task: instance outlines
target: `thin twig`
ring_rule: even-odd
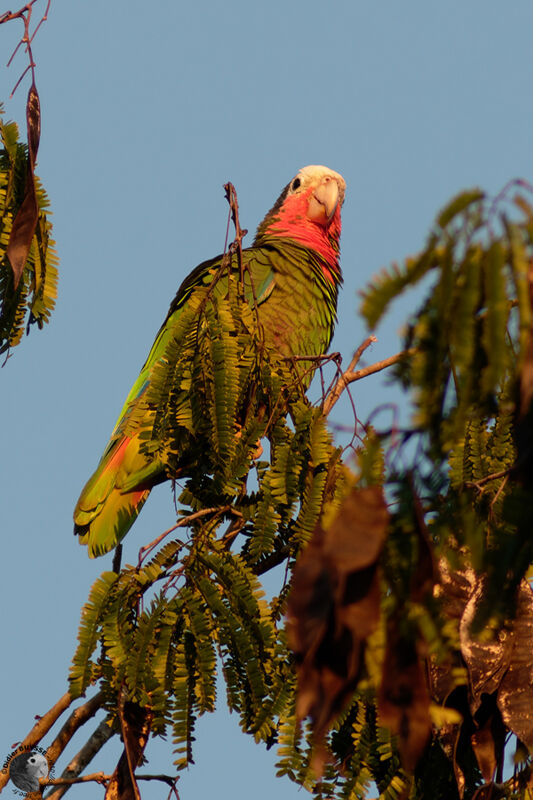
[[[490,516],[493,517],[494,515],[494,507],[497,502],[507,483],[510,475],[506,475],[503,479],[495,494],[490,504]]]
[[[224,513],[231,510],[231,506],[226,506],[222,507],[217,507],[202,509],[187,516],[181,519],[175,524],[161,534],[150,543],[139,550],[137,569],[141,567],[144,560],[149,553],[167,536],[178,528],[185,527],[195,520],[211,514],[220,513]]]
[[[258,576],[264,574],[285,561],[291,553],[291,549],[289,545],[284,545],[281,549],[273,552],[268,555],[260,562],[252,567],[252,572]]]
[[[35,68],[36,64],[34,60],[31,45],[38,31],[43,23],[47,20],[51,2],[51,0],[48,0],[43,16],[37,24],[33,32],[30,35],[30,26],[33,9],[33,7],[38,0],[31,0],[15,12],[7,12],[0,17],[0,24],[17,19],[22,19],[24,26],[24,32],[7,63],[8,68],[10,66],[16,54],[21,46],[25,44],[25,49],[29,59],[29,63],[17,81],[11,93],[10,97],[12,97],[25,76],[31,69],[33,85],[35,82]]]
[[[323,409],[324,416],[327,416],[350,382],[350,377],[359,361],[366,349],[376,342],[377,338],[372,334],[357,348],[347,370],[338,377],[324,400]]]
[[[111,775],[107,775],[103,772],[100,772],[72,778],[64,778],[40,779],[41,786],[65,786],[69,787],[73,785],[88,782],[96,782],[100,784],[106,784],[111,779]],[[47,798],[59,796],[54,794],[55,795],[47,795]]]
[[[244,270],[242,254],[242,241],[244,237],[248,232],[247,229],[241,229],[240,225],[237,195],[234,185],[230,182],[223,185],[226,193],[226,198],[230,206],[232,219],[235,227],[235,238],[229,249],[230,255],[235,251],[237,254],[241,285],[244,298]]]
[[[349,382],[353,382],[364,378],[370,375],[383,370],[395,364],[414,353],[414,348],[406,351],[402,351],[392,356],[375,363],[367,367],[355,371],[350,377]]]
[[[89,782],[95,782],[104,784],[111,780],[112,775],[107,775],[102,772],[99,772],[73,778],[40,779],[40,786],[65,786],[70,787],[71,785]],[[148,775],[135,775],[136,781],[144,780],[145,781],[153,781],[155,780],[163,782],[172,787],[174,787],[178,778],[163,774],[157,775],[158,774]],[[51,795],[47,795],[47,798],[51,798]]]
[[[475,488],[482,493],[482,486],[489,482],[503,477],[507,477],[514,468],[515,464],[513,466],[506,469],[498,472],[492,473],[476,481],[468,481],[464,483],[467,488]]]
[[[365,351],[377,340],[375,336],[371,335],[358,347],[346,371],[340,375],[327,395],[323,404],[323,415],[328,416],[333,407],[349,384],[385,369],[413,354],[414,350],[412,349],[400,352],[390,357],[358,370],[355,369]]]

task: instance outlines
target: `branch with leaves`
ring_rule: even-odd
[[[27,332],[34,322],[40,327],[47,322],[54,307],[57,290],[57,258],[51,236],[51,224],[47,218],[48,199],[35,174],[35,170],[41,130],[41,110],[35,79],[35,63],[32,50],[32,42],[48,15],[51,0],[47,2],[44,12],[32,32],[31,27],[32,16],[36,0],[32,0],[16,12],[7,12],[0,16],[0,25],[20,19],[24,26],[23,34],[8,63],[8,67],[20,48],[24,46],[29,63],[17,82],[14,93],[27,72],[31,71],[32,80],[26,105],[27,146],[18,141],[18,129],[15,123],[4,123],[0,116],[0,131],[2,146],[0,155],[0,353],[9,352],[12,347],[20,343],[25,327]]]
[[[177,770],[192,764],[196,719],[215,708],[217,662],[222,665],[228,705],[254,740],[279,749],[278,770],[323,799],[363,796],[372,780],[385,800],[409,796],[451,800],[504,791],[526,797],[533,746],[530,716],[533,637],[533,594],[525,577],[533,557],[531,506],[530,375],[532,367],[531,259],[533,255],[533,208],[524,197],[515,198],[513,214],[487,198],[477,190],[461,195],[439,214],[422,253],[378,276],[363,294],[362,312],[371,329],[401,291],[434,278],[419,309],[410,316],[402,352],[368,366],[359,366],[375,337],[365,339],[343,372],[337,355],[321,359],[312,368],[336,371],[317,408],[310,403],[289,359],[263,352],[256,313],[245,306],[237,282],[215,312],[207,299],[200,310],[205,337],[195,351],[177,354],[172,379],[161,365],[160,381],[182,380],[180,357],[189,365],[186,375],[195,399],[197,462],[174,482],[179,520],[140,551],[136,565],[115,566],[96,580],[84,609],[71,671],[69,700],[95,688],[105,696],[106,730],[121,732],[125,748],[113,776],[95,774],[84,779],[106,780],[108,796],[138,797],[138,763],[151,735],[172,733]],[[386,368],[413,399],[414,417],[403,438],[363,423],[349,462],[327,428],[327,416],[350,384]],[[100,745],[101,724],[65,771],[54,793],[79,780]],[[519,778],[502,782],[501,768],[510,732],[519,737]],[[170,413],[165,438],[170,464],[179,450],[177,414]],[[260,578],[277,567],[278,585],[266,601]],[[219,346],[230,381],[219,381],[212,344]],[[229,193],[239,232],[237,197]],[[194,314],[182,324],[199,326]]]

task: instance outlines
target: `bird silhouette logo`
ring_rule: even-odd
[[[39,791],[40,786],[39,779],[48,777],[49,771],[49,766],[45,755],[37,750],[28,750],[14,755],[9,762],[9,777],[15,787],[23,792],[28,793]]]

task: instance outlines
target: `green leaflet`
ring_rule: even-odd
[[[206,383],[206,392],[210,393],[209,406],[212,410],[210,431],[212,447],[221,464],[232,458],[234,452],[236,411],[239,394],[239,373],[242,369],[238,362],[240,354],[237,337],[230,335],[235,328],[229,302],[220,301],[213,307],[212,314],[207,314],[207,324],[205,330],[206,350],[209,358],[207,364],[203,365],[203,374],[208,373],[209,377]],[[234,364],[235,368],[227,368],[228,364]]]
[[[467,210],[470,206],[479,204],[485,197],[485,193],[478,189],[462,192],[455,197],[440,213],[437,218],[437,223],[442,229],[446,229],[455,218]]]
[[[234,680],[231,693],[237,704],[236,708],[244,713],[243,724],[247,729],[255,730],[255,716],[268,692],[265,662],[268,669],[269,658],[276,632],[265,605],[262,601],[263,591],[256,577],[236,555],[199,555],[200,563],[207,567],[216,579],[214,591],[209,578],[198,579],[198,588],[202,593],[214,620],[222,650],[232,664]]]
[[[523,222],[511,221],[503,214],[500,229],[495,230],[494,209],[478,191],[463,194],[440,218],[424,252],[415,261],[420,267],[429,265],[436,277],[435,284],[423,305],[412,318],[404,342],[405,349],[412,348],[414,354],[396,367],[396,376],[414,390],[416,406],[415,425],[429,430],[435,455],[445,456],[459,439],[473,406],[477,406],[489,417],[498,394],[520,367],[526,347],[531,315],[527,280],[531,229],[529,207],[524,200],[520,206],[527,219]],[[365,300],[375,305],[385,300],[388,292],[399,289],[392,279],[373,289]],[[405,285],[414,285],[418,277],[410,257],[404,271]]]
[[[163,644],[169,643],[168,628],[176,623],[176,619],[173,615],[169,617],[167,603],[159,596],[150,603],[150,607],[138,615],[134,632],[129,641],[129,651],[125,660],[124,675],[130,698],[141,705],[159,709],[161,700],[155,701],[153,693],[158,691],[160,685],[155,675],[153,659],[159,648],[159,658],[163,658],[163,653],[158,646],[161,632],[165,631],[163,638]]]
[[[78,637],[79,644],[73,658],[69,679],[71,692],[76,696],[81,696],[92,680],[93,663],[91,659],[99,641],[100,625],[102,617],[106,609],[106,603],[117,579],[116,573],[105,571],[95,583],[92,588],[87,601],[83,608]]]
[[[150,666],[153,676],[149,698],[149,703],[154,713],[152,728],[154,734],[165,735],[167,725],[170,721],[171,708],[168,702],[168,696],[172,687],[172,680],[175,664],[175,646],[173,641],[179,620],[179,613],[174,604],[164,603],[162,598],[164,610],[160,616],[160,629],[151,653]]]
[[[191,666],[194,670],[194,677],[195,705],[199,713],[214,710],[216,694],[216,657],[214,645],[214,627],[212,619],[208,613],[204,599],[200,593],[186,586],[180,593],[183,605],[184,620],[190,634],[190,640]]]
[[[174,709],[172,713],[173,735],[176,758],[174,762],[179,769],[185,768],[193,761],[192,748],[196,718],[193,709],[193,701],[194,677],[191,673],[190,668],[189,648],[190,642],[185,638],[176,645],[175,651],[172,686],[172,693],[175,699]]]
[[[391,302],[406,288],[416,285],[430,270],[436,266],[433,257],[434,236],[425,252],[418,258],[407,258],[402,266],[394,264],[387,270],[383,269],[367,288],[361,292],[362,302],[360,308],[360,312],[366,322],[369,329],[374,329],[379,323]]]
[[[328,472],[328,467],[332,452],[332,443],[323,418],[318,410],[314,410],[309,418],[308,461],[308,466],[300,509],[294,528],[294,535],[299,543],[308,542],[322,510],[323,498]],[[300,417],[300,425],[305,424]]]

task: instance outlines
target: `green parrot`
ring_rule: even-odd
[[[340,212],[345,192],[345,182],[340,174],[323,166],[312,165],[301,169],[287,186],[259,226],[252,247],[242,249],[242,265],[236,254],[231,257],[228,268],[236,278],[244,276],[244,300],[256,311],[264,337],[264,345],[284,357],[299,356],[320,356],[328,350],[336,318],[337,295],[342,279],[339,263],[341,223]],[[146,395],[155,370],[168,366],[172,346],[179,345],[180,322],[186,310],[200,307],[200,299],[210,290],[212,298],[221,302],[228,291],[228,281],[220,279],[222,255],[199,265],[182,283],[138,377],[126,400],[99,464],[83,489],[74,512],[74,531],[88,547],[90,557],[100,556],[116,547],[131,527],[154,485],[176,476],[167,474],[166,465],[159,455],[150,455],[143,443],[141,430],[155,410],[146,408]],[[308,362],[303,382],[308,387],[313,371]]]

